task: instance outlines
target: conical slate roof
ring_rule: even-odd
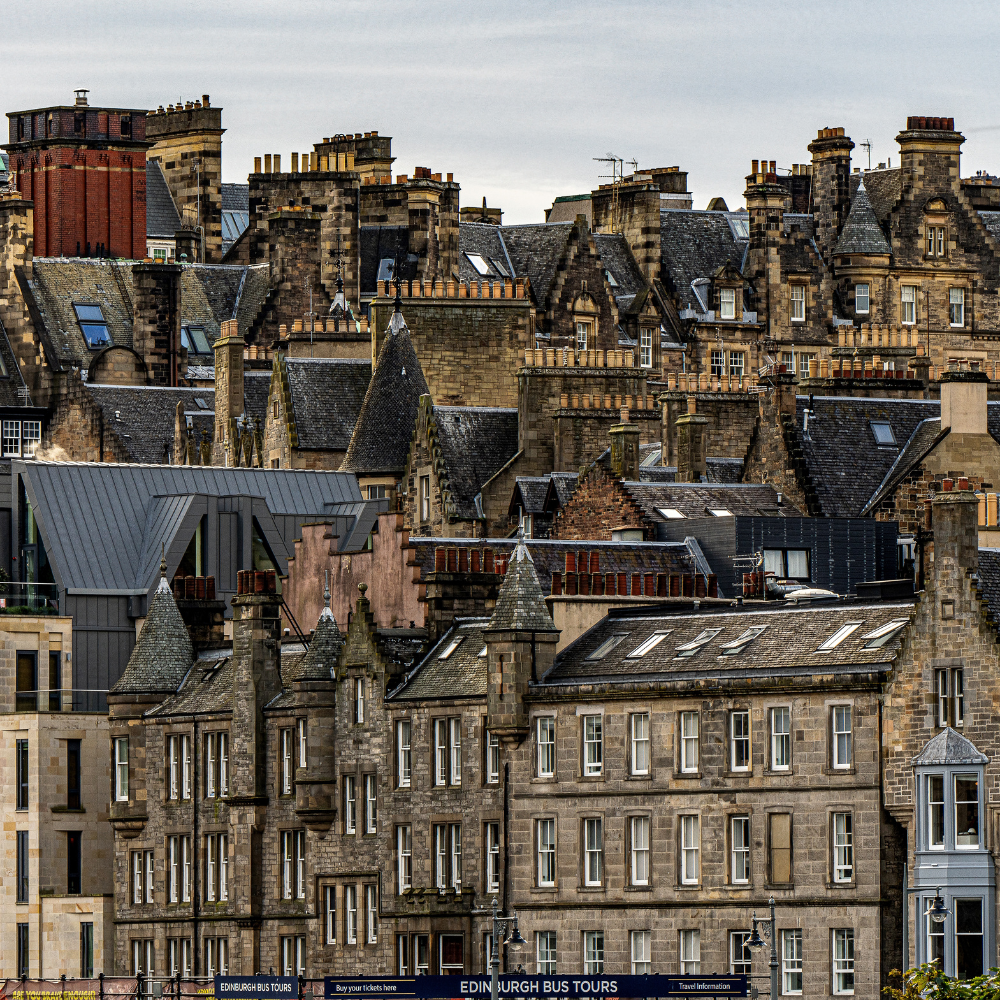
[[[849,215],[833,252],[838,255],[843,254],[892,255],[892,250],[886,239],[870,202],[862,179],[855,194]]]
[[[985,764],[989,762],[988,757],[981,752],[966,738],[949,726],[927,743],[921,753],[912,759],[911,764],[915,766],[934,765],[953,765]]]
[[[546,632],[558,631],[545,604],[532,559],[521,536],[509,564],[488,629]]]
[[[178,609],[166,578],[162,577],[150,604],[144,624],[124,672],[110,693],[115,695],[151,693],[158,694],[172,694],[177,691],[194,660],[194,651],[189,632]]]
[[[389,324],[341,470],[359,474],[403,474],[414,430],[419,398],[429,392],[422,370],[413,348],[408,329],[398,307]]]
[[[293,665],[285,678],[286,682],[312,680],[330,680],[333,676],[337,661],[344,642],[331,609],[327,605],[320,615],[306,654]]]

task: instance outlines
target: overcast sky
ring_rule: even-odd
[[[995,2],[818,2],[701,2],[594,0],[477,3],[466,0],[271,0],[128,0],[35,0],[28,4],[0,0],[0,88],[4,112],[71,102],[74,87],[89,87],[91,104],[151,108],[208,94],[224,111],[223,173],[226,181],[245,180],[256,154],[310,150],[313,143],[333,133],[377,130],[393,137],[394,172],[411,174],[417,165],[456,175],[464,203],[500,206],[506,222],[539,222],[555,196],[590,191],[605,168],[591,159],[610,152],[646,167],[677,165],[686,170],[696,209],[718,194],[739,208],[751,158],[775,159],[781,168],[810,159],[805,147],[821,126],[843,126],[857,144],[870,138],[872,164],[899,157],[894,137],[910,114],[954,117],[966,137],[962,174],[982,169],[1000,174],[1000,108],[997,97],[1000,8]],[[854,150],[854,165],[867,165],[867,151]]]

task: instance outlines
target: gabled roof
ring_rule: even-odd
[[[679,308],[703,310],[691,286],[696,279],[707,279],[727,262],[741,272],[748,241],[736,238],[729,216],[736,213],[671,209],[663,209],[660,214],[660,242],[663,271],[665,282],[675,297]]]
[[[420,396],[427,394],[428,389],[423,372],[412,345],[409,332],[401,313],[395,312],[390,322],[341,469],[361,475],[372,474],[401,475],[405,468],[413,433]]]
[[[435,439],[443,466],[444,485],[450,501],[449,512],[460,518],[473,518],[482,516],[476,505],[476,498],[485,483],[502,468],[518,451],[518,417],[516,408],[434,406],[432,412]]]
[[[940,416],[925,418],[915,429],[902,449],[880,485],[861,512],[862,517],[866,515],[878,505],[904,479],[949,432],[950,428],[941,429]]]
[[[481,654],[487,645],[483,630],[489,626],[489,618],[459,618],[406,679],[387,699],[396,702],[445,698],[485,698],[487,691],[487,657]]]
[[[671,520],[660,509],[676,510],[686,518],[709,518],[717,516],[711,513],[713,509],[726,510],[734,516],[800,516],[800,511],[784,498],[779,506],[777,491],[770,484],[719,484],[622,482],[623,488],[639,506],[650,521],[659,522]]]
[[[166,694],[175,692],[187,674],[194,660],[194,651],[189,632],[178,609],[167,580],[162,578],[150,603],[145,620],[124,672],[110,692],[115,695],[150,693]]]
[[[869,648],[869,634],[892,621],[907,622],[913,613],[913,602],[863,604],[853,601],[802,605],[777,604],[763,611],[748,604],[742,611],[723,609],[706,613],[672,613],[668,606],[641,616],[624,608],[611,614],[562,651],[542,681],[546,684],[559,683],[631,682],[637,679],[711,677],[716,680],[734,679],[745,685],[757,677],[888,671],[900,648],[901,634],[895,634],[883,645]],[[818,649],[845,625],[861,623],[831,650]],[[641,655],[629,656],[660,632],[665,637]],[[732,655],[726,655],[726,644],[736,643],[743,636],[747,643]],[[602,656],[598,652],[612,636],[624,637]],[[701,638],[705,642],[683,657],[681,648]]]
[[[282,671],[283,682],[315,680],[329,681],[334,677],[337,662],[345,643],[330,607],[326,606],[321,613],[304,657],[295,661],[288,669]]]
[[[881,222],[885,222],[902,193],[902,175],[899,167],[881,170],[869,170],[863,174],[850,174],[850,183],[852,196],[863,180],[871,207],[877,219]]]
[[[558,631],[555,626],[544,600],[531,556],[527,549],[523,538],[519,538],[498,595],[496,605],[488,626],[489,630],[548,632]]]
[[[855,193],[848,217],[833,252],[839,254],[891,255],[892,251],[871,205],[862,179]]]
[[[545,510],[545,501],[550,485],[551,480],[549,476],[542,477],[517,477],[508,511],[512,516],[519,508],[528,514],[543,514]]]
[[[159,163],[155,160],[146,160],[146,225],[147,237],[159,237],[173,240],[177,231],[182,228],[180,217]]]
[[[527,277],[536,302],[541,306],[546,304],[561,261],[566,252],[575,223],[536,224],[502,227],[502,238],[512,264],[518,277]]]
[[[20,476],[41,531],[57,583],[70,591],[97,594],[145,594],[153,579],[139,579],[148,534],[155,529],[154,550],[171,524],[179,524],[185,515],[180,507],[164,522],[168,508],[161,508],[162,518],[150,517],[150,509],[162,498],[191,495],[259,498],[261,521],[266,513],[273,517],[320,518],[362,498],[355,476],[337,472],[184,466],[31,462],[13,461],[12,472]],[[272,524],[270,541],[277,561],[285,559],[284,543]]]
[[[620,300],[624,297],[639,295],[648,285],[623,235],[619,234],[593,234],[603,267],[612,275],[617,285],[612,287],[615,297]]]
[[[946,728],[927,742],[922,751],[911,760],[912,766],[943,765],[969,765],[989,763],[989,758],[975,747],[971,741],[950,727]]]
[[[372,370],[370,361],[355,359],[325,359],[285,358],[285,363],[298,440],[299,450],[346,450],[350,443],[371,379]]]

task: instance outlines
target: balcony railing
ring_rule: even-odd
[[[59,600],[57,584],[47,583],[4,582],[0,583],[0,615],[32,614],[55,615],[59,613]]]

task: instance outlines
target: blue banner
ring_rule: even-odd
[[[275,998],[286,998],[286,1000],[298,1000],[298,977],[244,976],[216,975],[214,982],[215,1000],[275,1000]]]
[[[693,976],[639,975],[567,975],[501,974],[498,983],[500,997],[533,1000],[575,1000],[581,998],[712,996],[746,997],[748,990],[747,977],[741,975]],[[326,1000],[375,1000],[394,997],[403,1000],[456,1000],[460,998],[478,998],[489,1000],[491,993],[490,975],[458,976],[380,977],[326,977],[324,983]]]

